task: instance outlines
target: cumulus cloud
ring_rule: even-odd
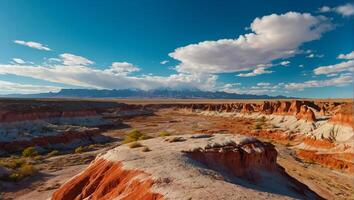
[[[266,70],[265,68],[261,67],[256,69],[255,68],[252,72],[246,73],[241,73],[236,76],[243,77],[250,77],[259,75],[264,74],[269,74],[273,72],[274,71]]]
[[[348,60],[350,61],[345,61],[334,65],[322,66],[314,69],[314,72],[316,75],[327,74],[342,72],[346,71],[353,72],[354,70],[354,60]]]
[[[346,60],[354,59],[354,51],[351,52],[347,54],[342,54],[338,55],[338,57],[336,58],[341,59],[348,59]]]
[[[31,41],[15,40],[14,43],[26,46],[32,48],[40,50],[48,51],[52,51],[51,50],[47,45],[44,45],[40,43]]]
[[[353,79],[351,74],[343,74],[340,76],[335,78],[322,80],[315,80],[307,81],[303,83],[291,83],[285,84],[285,89],[292,90],[303,90],[307,88],[316,88],[320,87],[337,86],[343,86],[354,83],[353,82]]]
[[[5,81],[1,81],[0,79],[0,93],[3,94],[11,94],[15,93],[30,94],[36,93],[51,92],[56,92],[60,90],[60,88],[52,86],[35,85],[27,84],[22,84],[11,82]]]
[[[81,65],[85,66],[93,64],[94,62],[88,59],[81,56],[79,56],[67,53],[66,53],[59,55],[59,56],[64,65]]]
[[[324,7],[319,8],[319,12],[321,13],[334,12],[343,16],[344,17],[346,17],[354,15],[354,4],[352,3],[349,3],[335,7],[332,8],[327,6],[322,6]]]
[[[232,72],[256,70],[258,65],[268,64],[277,59],[286,58],[293,56],[297,53],[298,49],[303,43],[319,39],[323,33],[331,29],[332,25],[328,18],[321,16],[316,16],[306,13],[289,12],[281,15],[274,14],[255,19],[250,26],[251,33],[241,35],[236,39],[223,39],[215,41],[206,41],[178,48],[173,52],[168,55],[181,62],[176,68],[178,72],[194,72],[215,73]]]
[[[89,88],[106,89],[131,89],[133,88],[146,90],[160,88],[195,88],[205,90],[212,90],[216,83],[217,77],[216,75],[202,74],[185,74],[181,73],[168,76],[157,76],[147,75],[136,77],[138,76],[131,76],[126,73],[117,73],[117,70],[121,72],[122,62],[119,65],[115,64],[116,68],[112,66],[110,69],[95,69],[87,66],[79,65],[66,65],[44,66],[22,65],[14,65],[16,64],[8,65],[0,64],[0,74],[10,74],[14,75],[34,78],[51,82],[83,87]],[[128,64],[123,65],[132,67]],[[130,70],[134,69],[135,68],[130,68]]]
[[[13,58],[12,61],[17,64],[25,64],[26,63],[23,59],[17,58]]]
[[[166,60],[164,60],[159,63],[163,65],[168,63],[170,61]]]
[[[140,68],[137,67],[130,63],[126,62],[113,62],[111,67],[105,71],[115,74],[128,74],[134,72],[140,71]]]

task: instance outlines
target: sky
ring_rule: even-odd
[[[45,0],[0,0],[0,94],[26,94],[46,92],[56,92],[64,88],[117,89],[140,89],[145,90],[166,88],[179,90],[188,89],[210,91],[223,91],[233,93],[279,95],[314,98],[353,98],[354,48],[354,1],[348,0],[281,0],[242,0],[238,1],[196,0],[93,0],[89,1],[79,0],[74,1],[68,0],[49,1]]]

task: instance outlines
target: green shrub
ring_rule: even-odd
[[[169,132],[165,131],[161,131],[159,134],[160,137],[170,136],[171,134]]]
[[[141,132],[137,130],[134,130],[132,131],[126,135],[126,136],[123,142],[124,144],[137,141],[139,140],[143,140],[151,138],[151,137],[148,136]]]
[[[10,158],[12,159],[1,160],[0,162],[0,166],[7,167],[5,168],[15,169],[19,167],[25,163],[25,160],[21,158]]]
[[[18,181],[22,179],[23,177],[20,173],[14,172],[15,173],[11,173],[8,178],[9,178],[10,181]]]
[[[22,156],[27,157],[32,157],[38,155],[38,153],[35,148],[36,147],[29,147],[25,149],[24,149],[22,153]]]
[[[18,171],[20,175],[21,174],[23,177],[28,176],[33,174],[37,171],[36,169],[33,165],[29,164],[23,164],[19,169]]]
[[[77,147],[74,151],[76,153],[80,153],[84,152],[84,148],[81,146]]]
[[[136,148],[144,146],[142,145],[138,142],[133,142],[128,146],[131,148]]]
[[[257,123],[254,127],[254,128],[258,130],[261,129],[262,129],[262,124]]]

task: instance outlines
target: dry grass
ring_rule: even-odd
[[[131,142],[133,143],[129,144],[129,147],[132,148],[136,148],[143,147],[143,145],[141,143],[137,142]]]

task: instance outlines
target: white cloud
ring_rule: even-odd
[[[353,83],[353,80],[352,75],[348,74],[343,74],[340,76],[335,78],[323,80],[315,80],[307,81],[303,83],[291,83],[285,84],[285,89],[292,90],[303,90],[307,88],[330,87],[328,86],[344,86]]]
[[[236,76],[243,77],[250,77],[259,75],[264,74],[268,74],[274,72],[272,71],[267,70],[264,68],[256,68],[258,69],[254,69],[252,72],[246,73],[241,73]]]
[[[308,55],[305,57],[310,58],[321,58],[325,56],[321,54],[316,54],[312,53]]]
[[[140,71],[140,68],[137,67],[130,63],[126,62],[113,62],[111,67],[104,71],[110,72],[114,74],[128,74],[134,72]]]
[[[334,65],[322,66],[314,69],[314,72],[316,75],[327,74],[342,72],[347,71],[353,72],[354,70],[354,60],[348,60],[350,61],[345,61]]]
[[[85,66],[93,64],[94,62],[88,59],[81,56],[79,56],[67,53],[66,53],[59,55],[59,56],[64,65],[80,65]]]
[[[27,84],[22,84],[11,82],[5,81],[1,81],[0,79],[0,94],[12,94],[16,93],[29,94],[37,93],[50,92],[56,92],[60,90],[60,88],[52,86],[35,85]]]
[[[13,65],[0,64],[0,74],[10,74],[14,75],[34,78],[51,82],[83,87],[89,88],[106,89],[131,89],[133,88],[146,90],[160,88],[195,88],[203,90],[213,90],[216,84],[217,77],[216,75],[202,74],[185,74],[181,73],[168,76],[153,76],[147,75],[136,77],[138,76],[131,76],[126,73],[117,73],[116,71],[107,69],[103,70],[80,65],[66,65],[44,66],[20,65],[11,64]]]
[[[332,9],[331,8],[327,6],[322,6],[324,7],[319,8],[319,12],[322,13],[330,12]]]
[[[319,16],[313,16],[307,13],[303,14],[294,12],[290,12],[280,15],[274,14],[255,19],[249,27],[254,32],[243,35],[241,35],[236,39],[223,39],[215,41],[207,41],[178,48],[173,52],[168,55],[182,62],[175,68],[180,72],[198,72],[211,73],[234,72],[258,69],[257,65],[264,64],[268,64],[274,60],[282,58],[287,58],[293,56],[297,53],[298,49],[303,43],[319,39],[323,33],[331,29],[332,25],[327,17]]]
[[[352,3],[347,3],[347,4],[335,7],[332,8],[327,6],[322,6],[324,7],[319,8],[319,12],[321,13],[334,12],[343,16],[344,17],[348,17],[354,15],[354,4]]]
[[[19,64],[25,64],[26,62],[22,59],[18,58],[14,58],[12,59],[14,63]]]
[[[257,86],[270,86],[272,84],[265,82],[264,82],[257,83]]]
[[[351,52],[347,54],[342,54],[338,55],[338,57],[336,58],[341,59],[354,59],[354,51]]]
[[[28,42],[20,40],[15,40],[14,43],[26,46],[32,48],[40,50],[51,51],[51,49],[47,46],[37,42],[29,41]]]
[[[170,61],[166,60],[164,60],[159,63],[163,65],[168,63]]]
[[[279,64],[283,66],[288,66],[290,63],[290,61],[283,61]]]
[[[343,16],[349,16],[354,15],[354,4],[348,3],[347,4],[340,6],[339,6],[335,8],[335,12],[337,12],[337,13],[342,15]]]

